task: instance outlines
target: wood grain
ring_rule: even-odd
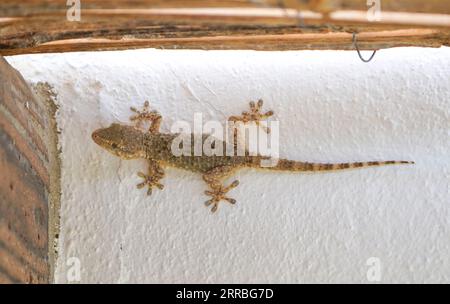
[[[258,1],[244,0],[130,0],[112,0],[108,1],[100,0],[82,0],[82,7],[85,9],[114,9],[137,8],[169,8],[192,7],[281,7],[322,12],[327,12],[335,10],[367,10],[367,6],[366,1],[356,0],[262,0]],[[9,0],[3,0],[0,4],[0,16],[23,16],[33,14],[39,14],[53,12],[67,9],[66,1],[54,0],[29,0],[25,1]],[[446,14],[450,14],[450,5],[448,1],[436,0],[381,0],[382,9],[386,11],[435,13]]]
[[[288,50],[329,49],[348,50],[353,49],[351,33],[359,33],[360,48],[365,49],[377,49],[404,46],[438,47],[442,45],[450,45],[450,30],[446,27],[412,26],[406,25],[350,23],[346,22],[322,23],[323,21],[312,18],[304,20],[303,26],[298,26],[298,20],[261,17],[261,20],[252,18],[223,18],[218,21],[207,16],[197,18],[182,16],[153,15],[149,18],[132,14],[118,15],[100,14],[96,13],[91,15],[84,15],[83,22],[67,22],[64,16],[55,15],[25,18],[0,25],[0,54],[5,55],[51,52],[91,51],[130,49],[139,48],[191,49],[222,50],[242,49],[261,50]]]
[[[209,49],[296,50],[313,49],[352,49],[352,44],[344,34],[360,33],[361,48],[376,49],[403,46],[424,46],[435,47],[443,45],[449,45],[450,15],[445,15],[449,5],[439,1],[382,1],[382,20],[374,22],[367,21],[367,7],[365,1],[293,0],[247,1],[243,0],[227,1],[153,1],[147,0],[123,1],[119,0],[111,1],[83,0],[81,10],[81,20],[73,22],[67,20],[67,7],[64,2],[51,0],[43,1],[34,0],[19,4],[15,1],[6,0],[0,4],[5,18],[0,19],[0,54],[7,55],[48,52],[91,51],[128,49],[146,47],[177,49],[180,48]],[[391,7],[403,11],[440,13],[440,15],[404,14],[392,14],[384,13]],[[377,37],[372,40],[363,41],[363,35],[377,33]],[[399,30],[409,30],[410,35],[395,35]],[[269,7],[280,6],[287,9],[276,9]],[[433,34],[425,34],[425,30],[431,30]],[[273,43],[277,39],[281,43]]]
[[[52,255],[55,231],[49,228],[53,222],[50,215],[55,216],[52,207],[55,203],[53,194],[55,190],[54,171],[55,158],[60,157],[51,147],[56,144],[49,139],[56,134],[56,128],[53,122],[53,109],[49,109],[48,104],[36,96],[19,73],[15,70],[0,56],[0,170],[1,174],[0,185],[0,283],[47,283],[51,281],[51,269],[54,259]]]

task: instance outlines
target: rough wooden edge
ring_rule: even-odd
[[[49,203],[49,209],[48,232],[49,238],[48,243],[49,267],[50,271],[49,282],[53,284],[54,280],[55,269],[58,256],[58,246],[60,227],[60,217],[61,187],[61,151],[58,139],[59,130],[57,126],[56,115],[58,108],[56,102],[57,96],[52,87],[47,83],[38,82],[40,83],[30,85],[37,98],[39,98],[47,105],[50,129],[54,132],[49,132],[48,145],[47,147],[49,152],[50,160],[49,172],[50,176]]]
[[[43,84],[37,84],[35,88],[31,89],[19,72],[10,66],[6,60],[0,56],[0,138],[2,142],[0,149],[0,166],[4,175],[0,182],[0,262],[0,283],[48,283],[53,281],[53,273],[56,260],[55,243],[57,239],[59,223],[58,213],[60,194],[60,167],[59,152],[57,148],[57,132],[55,118],[56,107],[54,101],[54,96],[49,87]]]
[[[115,39],[96,38],[86,39],[70,39],[45,43],[29,48],[6,50],[0,50],[0,52],[9,55],[37,53],[71,52],[78,51],[95,51],[120,50],[146,48],[169,49],[229,50],[283,51],[296,50],[355,50],[352,40],[352,33],[314,33],[296,34],[236,35],[205,37],[193,37],[142,39],[137,38]],[[437,47],[450,45],[450,32],[444,33],[438,30],[426,29],[404,30],[372,32],[363,32],[358,34],[358,45],[361,50],[373,50],[396,47],[406,47],[410,46],[423,47]]]
[[[352,44],[346,35],[359,32],[360,47],[368,49],[378,49],[402,46],[436,47],[450,44],[450,16],[443,15],[433,26],[429,17],[419,16],[404,18],[402,22],[395,23],[395,18],[380,22],[366,22],[364,13],[340,15],[334,20],[332,15],[325,18],[320,14],[309,12],[302,12],[301,23],[296,12],[292,11],[287,15],[278,10],[252,15],[234,13],[229,11],[217,13],[187,10],[142,10],[135,9],[126,11],[94,10],[85,10],[81,22],[68,22],[63,12],[0,21],[0,54],[13,55],[30,53],[115,50],[141,48],[191,49],[220,50],[245,49],[254,50],[345,50],[352,49]],[[375,33],[376,37],[363,41],[367,33]],[[401,23],[406,20],[414,20],[418,25]],[[400,32],[408,32],[409,34],[396,35]]]
[[[280,7],[298,9],[306,9],[321,12],[328,12],[341,9],[360,10],[367,10],[368,6],[366,1],[358,0],[263,0],[256,1],[252,0],[152,0],[134,0],[131,2],[128,0],[82,0],[82,7],[87,8],[167,8],[192,7]],[[4,16],[12,16],[47,13],[67,8],[66,1],[56,0],[28,0],[20,3],[16,0],[2,0],[0,7]],[[381,9],[385,10],[403,12],[447,13],[450,13],[450,7],[445,1],[439,0],[381,0]]]

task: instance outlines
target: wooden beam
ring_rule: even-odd
[[[206,8],[215,7],[256,7],[276,5],[278,0],[263,0],[259,1],[241,0],[131,0],[111,0],[107,1],[101,0],[81,0],[82,9],[137,9],[160,8],[183,8],[202,7]],[[2,0],[0,7],[1,16],[23,16],[41,14],[60,12],[67,10],[66,1],[54,0],[29,0],[21,2],[14,0]]]
[[[241,49],[270,51],[275,50],[353,50],[352,33],[297,33],[271,34],[267,32],[263,35],[249,33],[238,35],[224,35],[210,36],[184,37],[134,38],[111,39],[98,37],[85,39],[85,38],[54,41],[37,45],[32,47],[19,48],[1,51],[6,55],[61,52],[119,50],[143,48],[180,49],[225,50]],[[406,30],[371,32],[362,32],[358,34],[358,43],[361,50],[411,46],[432,47],[439,47],[443,45],[450,45],[448,32],[445,36],[437,30],[425,29],[412,29]]]
[[[369,49],[375,49],[402,46],[434,46],[449,45],[450,15],[430,15],[406,13],[382,13],[380,22],[367,22],[366,11],[338,11],[328,14],[288,9],[253,8],[227,9],[223,8],[175,9],[105,9],[83,8],[81,22],[68,22],[65,10],[22,17],[10,17],[0,18],[0,54],[9,55],[44,52],[53,52],[82,50],[89,51],[146,47],[166,48],[223,49],[285,50],[290,49],[351,49],[351,43],[346,44],[338,38],[341,33],[382,33],[387,32],[396,33],[401,30],[409,30],[407,35],[402,35],[401,39],[396,41],[382,34],[370,42],[361,41],[361,45]],[[137,6],[147,3],[162,4],[157,1],[136,1]],[[123,1],[107,1],[108,5],[122,5]],[[224,1],[198,1],[218,5]],[[313,2],[317,5],[323,1],[303,1],[311,6]],[[87,6],[95,7],[96,1],[87,1]],[[278,37],[281,42],[277,44],[272,42],[273,37]],[[243,5],[248,2],[242,0],[233,2]],[[43,1],[30,1],[37,5]],[[168,1],[175,5],[178,1]],[[248,38],[248,42],[242,41]]]
[[[347,36],[354,32],[360,33],[360,43],[362,48],[373,49],[401,46],[434,46],[449,45],[449,27],[444,26],[446,21],[450,24],[450,17],[444,20],[443,26],[433,26],[385,23],[381,22],[368,23],[363,20],[342,19],[323,19],[320,13],[302,12],[301,22],[297,14],[287,15],[279,10],[271,10],[247,15],[242,8],[238,14],[227,11],[220,14],[216,11],[207,13],[195,11],[128,10],[122,11],[89,10],[84,13],[81,22],[67,22],[64,13],[15,18],[0,20],[0,54],[7,55],[46,52],[88,51],[151,47],[174,49],[180,48],[213,49],[293,50],[310,49],[351,49],[352,45]],[[364,33],[378,33],[374,39],[364,41]],[[412,18],[417,21],[421,18]]]
[[[381,10],[387,12],[409,12],[422,13],[445,14],[450,14],[450,3],[446,0],[393,0],[380,0]],[[366,0],[280,0],[284,3],[285,7],[299,9],[309,9],[321,12],[329,12],[339,10],[360,10],[367,11],[369,7]],[[373,3],[376,1],[370,1]]]
[[[381,8],[382,11],[391,12],[411,12],[422,13],[445,14],[450,14],[450,2],[447,0],[380,0]],[[365,0],[332,0],[328,2],[340,2],[340,5],[338,5],[337,9],[342,10],[367,10],[367,5]]]
[[[168,8],[213,7],[281,7],[302,10],[310,10],[320,12],[329,12],[337,10],[362,10],[367,11],[368,7],[365,0],[131,0],[111,0],[107,1],[101,0],[81,0],[82,9],[125,9]],[[9,0],[3,0],[0,4],[0,17],[13,16],[24,16],[32,14],[39,14],[63,11],[67,10],[66,1],[56,0],[29,0],[25,1]],[[438,14],[450,14],[450,5],[448,1],[436,0],[381,0],[381,7],[382,11],[431,13]]]
[[[53,266],[55,262],[55,237],[57,229],[58,217],[56,208],[59,204],[60,189],[59,184],[59,158],[57,144],[57,132],[55,118],[56,107],[46,99],[38,97],[31,89],[20,74],[8,64],[6,60],[0,56],[0,168],[1,175],[0,182],[0,283],[48,283],[52,281]]]

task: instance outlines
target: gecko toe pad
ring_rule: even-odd
[[[140,189],[145,188],[143,187],[148,186],[147,195],[151,195],[153,187],[155,187],[161,190],[165,187],[162,184],[158,182],[161,180],[162,176],[160,175],[147,175],[139,171],[138,176],[144,179],[144,181],[138,184],[137,183],[137,188]]]

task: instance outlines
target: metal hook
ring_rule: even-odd
[[[353,33],[353,44],[357,51],[357,53],[359,57],[364,63],[368,63],[369,62],[374,58],[375,54],[377,51],[375,49],[369,59],[364,59],[361,54],[358,46],[357,41],[356,33]]]

